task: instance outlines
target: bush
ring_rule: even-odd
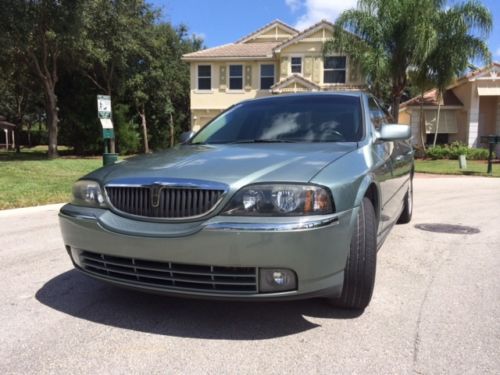
[[[489,154],[489,150],[485,148],[473,148],[469,149],[467,154],[467,158],[471,160],[484,160],[488,159]],[[493,153],[493,158],[495,157],[495,153]]]
[[[426,154],[426,158],[430,158],[433,160],[443,159],[447,159],[449,156],[449,151],[447,147],[438,145],[437,146],[428,148]]]
[[[488,159],[489,152],[488,149],[482,148],[470,148],[466,145],[460,142],[456,141],[449,145],[438,145],[434,147],[429,147],[426,152],[426,158],[429,158],[433,160],[444,159],[458,159],[460,155],[465,155],[470,160],[484,160]]]

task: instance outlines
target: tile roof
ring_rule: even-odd
[[[253,57],[272,57],[273,53],[273,48],[277,46],[281,42],[265,42],[261,43],[250,43],[246,44],[240,43],[233,43],[198,51],[184,55],[183,58],[187,60],[192,59],[215,58],[223,58],[240,57],[244,58]]]
[[[322,26],[326,26],[334,30],[335,26],[336,25],[324,19],[312,25],[291,38],[281,43],[279,44],[281,45],[276,46],[275,50],[278,52],[283,48],[284,48],[306,37],[311,34],[312,34],[317,30],[321,29]]]
[[[453,92],[452,90],[446,90],[443,95],[443,101],[442,105],[447,106],[463,106],[463,104]],[[433,89],[424,93],[423,98],[423,106],[438,106],[438,89]],[[422,99],[420,95],[400,104],[400,110],[405,108],[407,106],[420,106],[422,103]]]

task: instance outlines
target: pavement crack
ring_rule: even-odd
[[[417,371],[416,367],[417,367],[419,352],[420,348],[421,338],[420,332],[424,307],[428,299],[429,294],[436,277],[440,272],[441,269],[448,260],[451,253],[448,249],[446,254],[443,258],[438,266],[435,270],[431,272],[431,277],[425,289],[425,292],[420,304],[416,325],[413,344],[413,373],[420,374],[421,372]]]

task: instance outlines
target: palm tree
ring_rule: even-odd
[[[453,16],[456,23],[460,19],[466,23],[465,35],[472,38],[469,33],[474,26],[482,25],[482,29],[487,32],[491,29],[491,15],[476,0],[468,0],[463,4],[444,10],[446,0],[358,0],[357,8],[343,12],[336,21],[337,30],[332,40],[326,44],[324,52],[343,51],[355,61],[366,76],[372,90],[377,95],[386,82],[390,82],[390,96],[392,103],[392,113],[396,123],[399,116],[399,106],[403,92],[408,84],[408,71],[412,68],[417,70],[429,59],[431,54],[435,52],[439,42],[446,33],[446,18]],[[468,60],[470,55],[463,56],[459,47],[456,51],[458,61]],[[487,12],[476,12],[481,8]],[[448,17],[442,14],[448,12]]]
[[[491,55],[484,38],[492,28],[492,18],[488,9],[477,1],[469,1],[439,12],[435,26],[437,33],[437,43],[435,48],[428,56],[423,65],[427,66],[428,76],[438,90],[437,100],[438,108],[433,145],[436,145],[439,127],[440,113],[442,97],[447,86],[458,76],[464,73],[472,60],[481,60],[487,64],[491,63]],[[474,35],[473,32],[479,34],[479,36]]]

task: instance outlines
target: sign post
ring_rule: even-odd
[[[114,141],[115,137],[113,124],[112,121],[112,114],[111,97],[107,95],[97,95],[97,104],[98,116],[100,120],[102,128],[104,143],[103,165],[114,164],[117,160],[117,155],[115,152],[115,145]],[[109,149],[108,146],[108,141],[109,143]]]

